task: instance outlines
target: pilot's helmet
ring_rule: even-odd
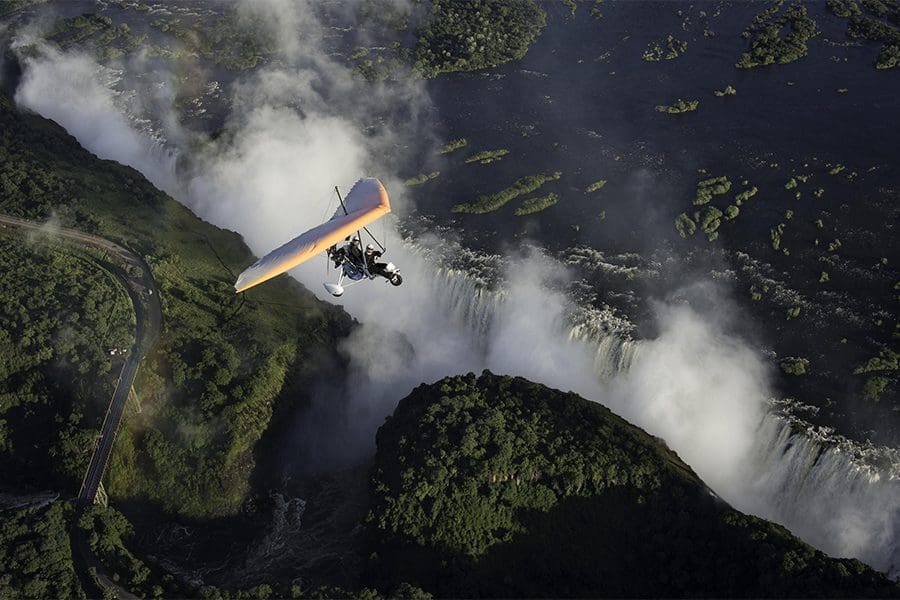
[[[371,244],[367,244],[366,248],[366,252],[371,253],[372,251],[373,253],[375,249],[373,245]]]

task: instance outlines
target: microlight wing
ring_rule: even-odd
[[[235,285],[236,292],[241,292],[283,273],[324,252],[327,248],[340,242],[352,234],[390,212],[391,208],[388,195],[384,186],[377,178],[364,178],[356,182],[344,200],[347,215],[340,209],[330,220],[304,233],[264,256],[240,274]]]

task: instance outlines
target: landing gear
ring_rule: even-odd
[[[401,285],[403,281],[402,276],[398,273],[394,273],[389,279],[390,283],[394,286],[399,286]]]

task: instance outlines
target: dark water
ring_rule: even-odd
[[[847,45],[846,21],[831,14],[824,3],[806,4],[821,33],[810,41],[807,56],[793,63],[750,69],[734,67],[749,44],[740,34],[766,5],[751,3],[618,2],[604,4],[599,22],[582,6],[573,17],[562,3],[545,3],[549,25],[522,61],[479,72],[441,76],[426,85],[434,106],[433,124],[443,140],[466,137],[470,145],[452,154],[411,165],[409,174],[441,170],[438,179],[411,189],[418,209],[438,223],[452,225],[472,246],[494,250],[513,249],[524,239],[554,250],[588,244],[607,253],[635,252],[644,257],[664,256],[670,271],[661,281],[630,285],[631,293],[657,297],[713,270],[732,272],[731,288],[741,308],[742,334],[779,355],[808,357],[812,368],[806,377],[776,379],[777,394],[800,398],[824,409],[814,419],[855,437],[895,443],[900,424],[889,397],[878,405],[860,398],[864,379],[851,372],[891,339],[896,310],[892,289],[900,259],[896,232],[900,112],[900,72],[874,69],[879,44]],[[739,218],[720,227],[718,240],[709,243],[702,231],[686,241],[678,236],[673,219],[683,211],[692,214],[696,181],[721,174],[731,178],[732,191],[712,201],[723,210],[743,188],[757,186],[760,193],[742,206]],[[530,217],[513,216],[523,197],[488,215],[453,215],[451,206],[506,187],[527,174],[562,171],[561,180],[546,184],[532,196],[555,192],[562,197],[557,205]],[[665,52],[667,34],[689,43],[686,52],[676,59],[649,63],[641,58],[650,43],[658,42]],[[478,151],[507,148],[511,154],[490,165],[464,164],[464,159]],[[672,116],[653,110],[657,104],[671,104],[680,99],[701,101],[695,112]],[[748,290],[765,278],[777,280],[784,290],[752,303]],[[597,282],[597,290],[607,298],[629,293],[628,283]],[[781,250],[773,249],[769,231],[783,222],[786,226]],[[841,240],[837,263],[823,263],[829,241]],[[742,270],[736,251],[761,264],[760,273]],[[809,175],[808,182],[788,191],[784,185],[794,175]],[[609,180],[602,190],[587,195],[583,189],[600,178]],[[800,318],[787,320],[784,312],[794,304],[803,306]],[[712,91],[735,86],[736,96],[716,97]],[[839,176],[828,173],[837,163],[847,167]],[[818,281],[823,270],[832,277],[826,286]]]
[[[448,173],[415,192],[420,210],[456,224],[483,243],[497,232],[503,240],[527,233],[546,245],[563,247],[579,240],[643,249],[646,234],[671,236],[673,217],[690,205],[698,168],[706,168],[712,175],[749,176],[751,158],[768,157],[782,165],[792,159],[879,164],[896,157],[900,124],[900,75],[871,68],[878,46],[832,47],[824,39],[845,40],[845,21],[830,14],[823,3],[809,5],[822,33],[811,41],[808,56],[792,64],[745,70],[733,66],[749,43],[739,35],[762,7],[759,3],[711,3],[625,2],[605,4],[601,21],[592,18],[583,6],[573,18],[562,3],[547,3],[549,26],[522,61],[478,73],[445,76],[429,82],[428,89],[437,109],[436,124],[446,139],[466,137],[470,145],[442,161],[420,165],[420,172],[433,168]],[[450,206],[502,188],[524,175],[555,170],[563,172],[562,180],[544,187],[563,196],[559,206],[524,221],[512,216],[516,201],[492,215],[453,217]],[[690,44],[680,58],[647,63],[641,56],[651,41],[664,47],[667,33]],[[481,149],[508,148],[511,155],[491,165],[462,165],[463,158]],[[697,112],[670,116],[653,110],[657,104],[671,104],[679,98],[701,100]],[[586,196],[582,190],[597,178],[610,180],[603,191]],[[733,84],[738,95],[719,99],[711,92]],[[720,17],[699,18],[701,8],[712,14],[722,5]],[[684,32],[679,9],[692,20]],[[715,37],[703,37],[704,24],[715,33]],[[595,216],[606,209],[605,223]]]

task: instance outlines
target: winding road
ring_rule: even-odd
[[[161,309],[154,281],[149,268],[140,256],[110,240],[76,230],[52,226],[5,215],[0,215],[0,226],[20,228],[71,241],[83,246],[93,247],[105,251],[110,258],[104,267],[122,282],[130,297],[134,309],[136,324],[135,341],[122,368],[115,390],[109,403],[93,454],[76,500],[76,506],[80,511],[94,503],[115,439],[140,362],[157,338],[161,329]]]

